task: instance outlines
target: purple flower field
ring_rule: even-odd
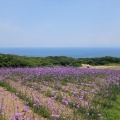
[[[25,107],[21,110],[16,109],[20,104],[14,106],[12,115],[6,115],[9,113],[5,102],[5,98],[0,94],[0,113],[1,119],[6,120],[20,120],[36,120],[36,119],[40,120],[44,119],[57,120],[97,120],[101,119],[103,120],[108,118],[103,111],[107,109],[111,109],[119,94],[120,88],[120,70],[108,69],[93,69],[70,67],[42,67],[38,68],[0,68],[0,86],[16,96],[22,101]],[[31,117],[27,115],[28,109],[32,110],[36,115],[41,116],[37,118],[31,114]],[[16,100],[13,100],[13,104],[14,102]]]

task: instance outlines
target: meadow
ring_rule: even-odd
[[[89,68],[67,67],[37,67],[35,68],[0,68],[0,120],[120,120],[120,113],[119,115],[120,109],[120,69],[101,69]]]

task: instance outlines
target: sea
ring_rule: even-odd
[[[116,57],[120,57],[120,48],[0,48],[0,53],[5,54],[10,54],[22,56],[35,57],[40,57],[55,56],[65,56],[75,58],[91,58],[100,57],[109,56]]]

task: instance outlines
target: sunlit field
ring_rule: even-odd
[[[0,120],[120,120],[120,114],[119,116],[120,110],[120,69],[99,69],[87,68],[65,67],[41,67],[37,68],[1,68],[0,71]]]

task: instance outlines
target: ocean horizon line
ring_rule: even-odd
[[[40,57],[55,56],[64,56],[76,58],[88,58],[101,57],[105,56],[120,57],[119,50],[120,52],[120,48],[0,48],[0,53],[5,54],[10,54],[22,56],[35,57]]]

